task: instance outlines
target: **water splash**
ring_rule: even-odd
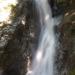
[[[56,41],[54,30],[54,25],[56,24],[54,23],[59,24],[58,20],[60,19],[55,19],[52,17],[52,13],[51,10],[50,5],[49,5],[47,0],[35,0],[36,7],[38,12],[39,12],[39,17],[41,28],[41,32],[39,42],[38,48],[34,59],[32,65],[32,70],[30,71],[28,71],[27,75],[54,75],[54,57],[55,53]]]

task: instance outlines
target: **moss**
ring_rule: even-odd
[[[73,69],[69,72],[69,75],[75,75],[75,68]]]

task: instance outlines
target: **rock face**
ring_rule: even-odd
[[[68,10],[64,17],[63,23],[59,29],[61,33],[60,32],[59,44],[60,48],[59,46],[57,53],[57,57],[58,61],[57,59],[56,62],[57,64],[58,62],[57,67],[60,73],[59,75],[74,75],[75,74],[74,70],[75,72],[75,57],[74,59],[75,55],[75,46],[74,48],[75,44],[75,22],[74,24],[75,18],[74,19],[75,15],[74,12],[75,12],[74,8],[73,10],[74,6],[69,7],[72,8]]]
[[[32,59],[32,54],[36,48],[37,46],[37,42],[38,44],[37,40],[39,36],[38,37],[40,29],[40,28],[36,21],[37,20],[35,16],[34,18],[35,14],[37,16],[35,13],[35,9],[32,4],[32,0],[31,1],[23,0],[21,1],[19,0],[17,5],[14,10],[16,16],[13,18],[12,19],[12,23],[9,25],[4,26],[0,28],[0,73],[3,75],[25,75],[25,74],[27,71],[27,65],[28,59]],[[34,9],[34,13],[33,11]]]
[[[38,13],[36,13],[36,10],[34,6],[33,0],[18,0],[18,2],[17,6],[11,11],[15,12],[15,16],[16,17],[12,18],[12,22],[11,24],[7,24],[2,27],[0,27],[0,75],[3,73],[3,75],[25,75],[27,71],[28,61],[28,59],[32,60],[32,56],[34,56],[36,51],[35,51],[37,47],[39,35],[40,33],[40,28],[39,23],[37,19]],[[60,75],[75,75],[74,70],[75,72],[75,46],[74,48],[75,42],[75,17],[74,19],[75,13],[74,7],[75,6],[71,6],[69,10],[71,11],[68,11],[69,15],[65,17],[64,17],[65,22],[64,20],[63,23],[59,29],[60,33],[60,38],[59,40],[61,44],[60,43],[60,48],[58,49],[57,58],[59,60],[56,60],[58,71],[59,69]],[[70,17],[67,19],[70,19],[66,21],[67,17]],[[73,9],[71,8],[73,7]]]

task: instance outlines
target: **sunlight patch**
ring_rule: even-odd
[[[18,4],[17,0],[0,0],[0,23],[5,22],[6,23],[10,23],[9,20],[10,22],[11,11],[13,7],[11,6],[16,6],[17,2]],[[2,24],[1,23],[1,25],[2,25]]]

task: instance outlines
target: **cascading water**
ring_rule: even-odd
[[[39,12],[39,19],[41,27],[41,32],[40,36],[39,43],[36,54],[35,53],[35,57],[32,64],[32,70],[27,72],[27,75],[54,75],[54,59],[56,44],[56,40],[54,31],[54,27],[56,24],[54,23],[57,23],[57,25],[60,21],[60,19],[55,19],[52,17],[52,13],[49,3],[48,5],[48,0],[35,0],[36,7],[38,12]]]

